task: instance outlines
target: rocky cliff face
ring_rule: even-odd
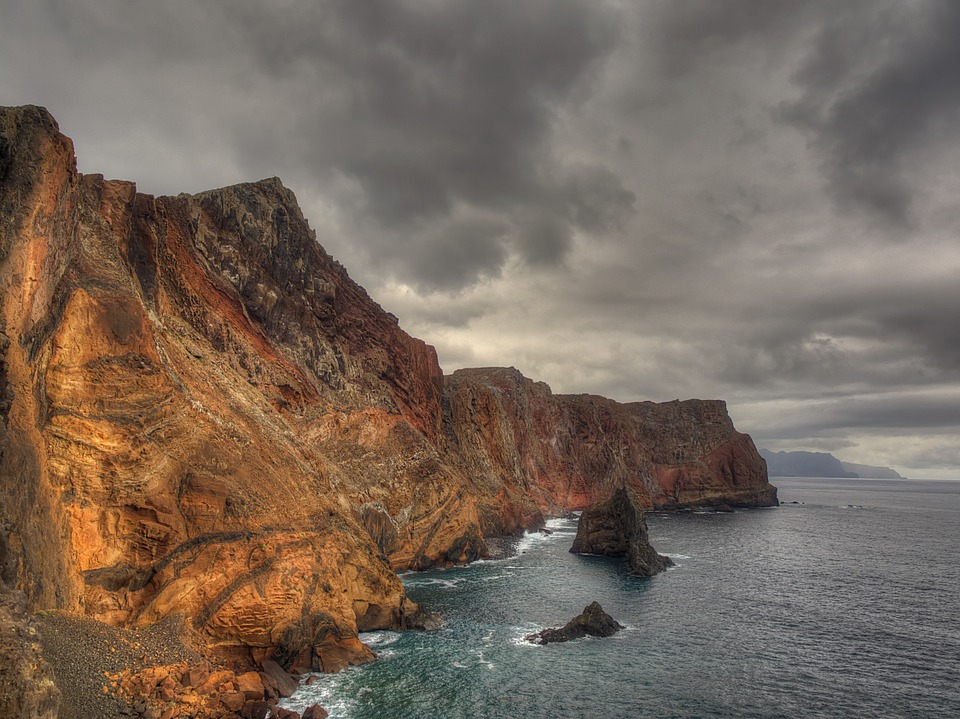
[[[776,490],[767,482],[766,469],[750,437],[736,431],[722,401],[646,402],[624,404],[592,395],[553,395],[547,385],[526,379],[515,368],[460,369],[448,378],[445,425],[450,442],[484,495],[497,497],[484,514],[486,526],[506,530],[530,522],[537,512],[552,513],[586,506],[609,497],[620,486],[632,488],[645,509],[726,504],[748,507],[776,504]]]
[[[455,544],[468,556],[477,523],[460,480],[442,462],[434,440],[439,432],[442,378],[433,349],[405,334],[318,245],[289,192],[276,179],[190,196],[156,198],[136,193],[134,185],[76,173],[71,143],[42,108],[6,110],[0,117],[2,348],[3,429],[0,464],[5,579],[25,590],[34,606],[74,610],[111,624],[147,624],[174,612],[186,613],[204,642],[226,653],[300,655],[306,647],[319,648],[313,663],[361,660],[372,656],[356,639],[357,630],[402,625],[414,609],[404,598],[402,586],[362,522],[390,513],[390,552],[399,566],[442,556]]]
[[[138,193],[133,184],[77,173],[71,142],[42,107],[0,109],[0,570],[3,580],[25,591],[33,607],[69,609],[114,625],[146,625],[173,613],[184,613],[203,643],[224,654],[335,666],[371,657],[356,632],[421,622],[392,570],[471,560],[485,553],[484,537],[538,524],[545,513],[588,505],[626,482],[648,507],[719,502],[754,506],[776,500],[750,438],[735,432],[721,402],[619,404],[599,397],[563,397],[511,370],[468,370],[444,379],[432,348],[408,335],[319,246],[291,194],[276,178],[190,196],[154,197]]]

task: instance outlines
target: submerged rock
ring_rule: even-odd
[[[582,513],[578,523],[578,531],[570,552],[581,554],[593,554],[617,557],[626,557],[631,573],[641,576],[651,576],[665,570],[674,563],[669,558],[658,554],[650,544],[644,515],[637,496],[632,490],[621,486],[610,499],[593,504]]]
[[[586,636],[609,637],[624,627],[606,613],[598,602],[594,601],[585,608],[583,613],[574,618],[561,628],[548,628],[525,637],[526,640],[543,645],[551,643],[575,640]]]

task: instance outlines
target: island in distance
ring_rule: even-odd
[[[826,477],[849,478],[905,479],[899,473],[889,467],[875,466],[845,462],[828,453],[801,451],[773,451],[765,449],[759,449],[761,456],[766,460],[769,477]]]

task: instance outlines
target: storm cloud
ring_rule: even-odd
[[[960,9],[954,2],[710,0],[332,1],[168,3],[49,0],[8,4],[0,32],[0,103],[46,105],[76,143],[81,170],[137,181],[141,191],[162,194],[194,191],[276,175],[295,191],[320,241],[408,331],[437,346],[445,371],[471,365],[513,365],[559,392],[593,392],[622,400],[724,397],[738,426],[772,449],[834,450],[847,461],[892,465],[908,476],[960,476],[960,281],[960,204],[960,81]]]

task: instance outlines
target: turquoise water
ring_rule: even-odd
[[[410,719],[426,717],[606,718],[647,717],[960,717],[960,482],[779,479],[780,495],[784,507],[723,514],[648,515],[652,541],[659,551],[670,555],[678,566],[649,580],[630,577],[619,560],[569,555],[576,521],[553,520],[553,535],[525,537],[516,557],[447,570],[403,576],[410,596],[446,618],[442,629],[429,633],[378,632],[361,635],[381,657],[375,663],[322,678],[285,704],[295,709],[321,702],[336,719]],[[545,626],[560,626],[595,599],[628,629],[613,637],[537,647],[522,637]]]

